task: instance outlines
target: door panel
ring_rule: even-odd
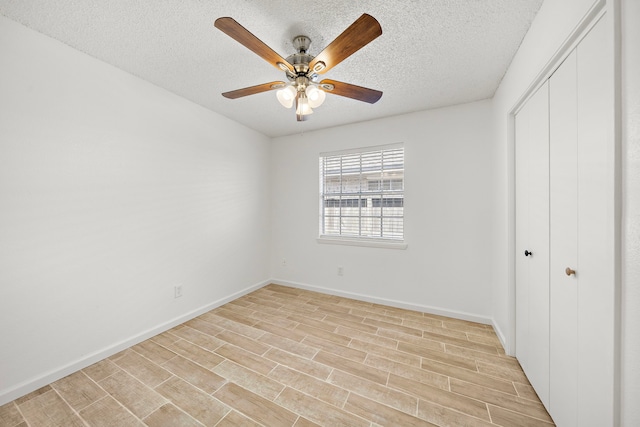
[[[567,276],[565,268],[577,269],[577,151],[578,147],[577,124],[577,103],[576,54],[574,50],[549,80],[550,106],[550,316],[550,404],[549,411],[557,425],[565,427],[577,427],[578,390],[577,385],[578,349],[578,308],[577,304],[578,292],[578,278],[574,275]]]
[[[545,83],[527,102],[516,117],[516,200],[516,234],[522,229],[527,229],[526,238],[518,237],[516,243],[518,252],[516,256],[516,332],[516,354],[529,380],[536,390],[542,402],[547,406],[549,399],[549,112],[548,83]],[[525,250],[531,251],[533,255],[525,256]]]
[[[615,208],[614,191],[615,187],[614,168],[615,163],[613,82],[613,60],[612,43],[606,14],[577,47],[578,144],[578,265],[576,269],[578,282],[578,371],[579,411],[578,426],[596,426],[613,425],[614,394],[615,304]]]

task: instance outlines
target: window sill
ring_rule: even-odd
[[[377,240],[371,239],[343,238],[337,237],[327,237],[321,236],[316,239],[319,244],[330,244],[341,245],[356,246],[380,248],[397,249],[406,250],[408,245],[402,241],[387,240],[381,239]]]

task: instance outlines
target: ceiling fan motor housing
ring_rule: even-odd
[[[293,38],[293,46],[298,52],[287,57],[286,59],[289,64],[293,65],[295,72],[296,73],[286,72],[287,78],[291,81],[295,81],[298,77],[305,76],[311,80],[317,79],[317,74],[315,73],[309,74],[309,63],[315,58],[307,53],[310,45],[311,41],[307,36],[300,35]]]

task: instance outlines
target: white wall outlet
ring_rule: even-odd
[[[182,285],[176,285],[174,288],[174,298],[178,298],[182,296],[182,290],[183,292]]]
[[[343,276],[344,274],[344,270],[342,266],[338,266],[337,271],[338,276]]]

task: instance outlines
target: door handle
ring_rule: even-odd
[[[565,272],[567,276],[576,275],[576,271],[572,269],[569,267],[568,266],[565,270]]]
[[[533,253],[527,250],[525,250],[524,253],[525,256],[529,256],[534,254]]]

